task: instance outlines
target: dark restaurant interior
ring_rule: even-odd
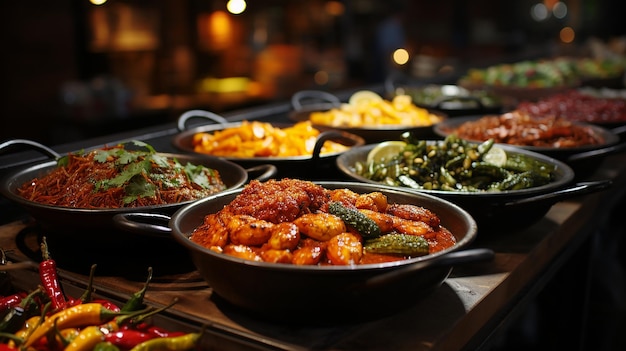
[[[224,115],[287,102],[299,90],[319,90],[342,94],[366,87],[382,92],[390,77],[403,77],[422,84],[455,82],[471,68],[530,59],[564,56],[626,56],[626,23],[621,0],[512,0],[508,1],[418,0],[288,0],[246,1],[243,13],[228,7],[241,2],[221,0],[61,0],[53,1],[3,1],[0,6],[2,15],[2,78],[4,87],[0,105],[4,127],[0,130],[0,141],[21,137],[55,146],[161,125],[174,125],[182,112],[197,109]],[[580,256],[580,261],[557,273],[535,300],[507,324],[507,331],[488,350],[553,350],[564,344],[582,350],[624,350],[623,334],[626,327],[626,243],[614,233],[626,234],[626,228],[620,217],[624,212],[624,201],[612,208],[610,226],[597,232],[595,257]],[[585,313],[575,304],[580,292],[574,276],[591,265],[595,267]],[[585,330],[585,346],[573,341],[562,342],[564,335]],[[406,58],[390,59],[392,51],[405,48]],[[572,327],[571,321],[583,319],[583,326]],[[623,89],[625,76],[618,84]]]
[[[336,91],[383,82],[390,68],[426,80],[448,75],[459,76],[469,67],[479,67],[502,61],[562,54],[585,54],[591,39],[610,43],[624,33],[626,26],[619,12],[619,1],[570,1],[566,18],[552,16],[533,21],[530,7],[538,1],[406,1],[398,0],[382,2],[367,0],[343,1],[251,1],[241,15],[227,15],[226,1],[187,0],[129,1],[109,1],[101,5],[79,0],[63,0],[32,5],[21,2],[3,2],[2,7],[3,78],[2,115],[8,128],[3,128],[0,138],[25,137],[52,145],[175,120],[185,110],[199,108],[219,113],[289,99],[294,92],[304,89]],[[394,38],[381,39],[385,45],[405,46],[413,60],[402,65],[386,63],[376,35],[390,29]],[[558,38],[562,26],[576,27],[575,42],[564,43]]]

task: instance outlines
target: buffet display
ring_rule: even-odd
[[[360,324],[390,318],[417,305],[443,286],[455,268],[468,263],[492,262],[495,253],[476,241],[481,236],[505,237],[539,224],[556,204],[611,188],[612,179],[585,179],[589,167],[576,163],[591,158],[595,166],[626,149],[621,139],[626,103],[620,93],[580,88],[589,78],[610,78],[624,73],[623,65],[561,58],[473,69],[455,85],[401,86],[387,98],[371,90],[357,90],[344,102],[328,92],[304,91],[294,95],[289,113],[273,121],[244,120],[237,122],[208,111],[190,110],[179,118],[177,131],[167,136],[167,145],[179,151],[173,154],[140,139],[62,154],[30,140],[13,140],[0,144],[0,151],[16,146],[34,148],[52,159],[9,171],[1,183],[1,195],[26,211],[32,221],[20,224],[34,229],[34,234],[19,233],[25,269],[38,271],[42,278],[30,291],[17,291],[6,304],[0,330],[4,346],[16,349],[76,350],[103,347],[120,350],[148,349],[168,344],[188,350],[200,345],[205,325],[193,332],[159,330],[165,334],[147,333],[158,328],[148,319],[159,313],[174,313],[172,318],[198,321],[192,306],[177,309],[177,299],[156,308],[143,301],[151,278],[124,305],[95,297],[93,270],[111,257],[98,258],[88,275],[87,288],[81,298],[64,293],[51,252],[68,253],[68,242],[97,246],[88,260],[127,244],[116,253],[128,256],[127,266],[157,263],[185,267],[172,273],[176,282],[192,277],[202,299],[187,291],[189,303],[216,313],[224,305],[263,323],[317,325]],[[517,104],[507,112],[502,101],[516,91]],[[121,337],[122,331],[144,335],[131,345]],[[202,117],[207,124],[186,126],[191,117]],[[3,269],[14,270],[7,262],[8,253],[1,248]],[[124,275],[133,269],[122,264],[112,275]],[[249,174],[260,166],[268,170],[256,179]],[[72,258],[64,259],[60,269],[71,271]],[[12,321],[18,308],[29,313]]]

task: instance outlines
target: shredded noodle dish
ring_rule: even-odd
[[[181,164],[177,160],[158,153],[149,145],[135,140],[134,144],[142,150],[130,150],[122,144],[94,150],[87,153],[71,153],[58,160],[58,167],[46,175],[27,182],[18,189],[18,193],[28,200],[43,204],[76,208],[111,208],[134,207],[178,203],[198,199],[226,189],[218,171],[201,165]]]

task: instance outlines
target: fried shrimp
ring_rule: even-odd
[[[291,263],[293,259],[293,254],[289,250],[273,249],[269,249],[267,250],[262,250],[260,254],[261,257],[264,262],[283,263]]]
[[[403,234],[414,235],[418,235],[425,236],[430,233],[434,233],[434,229],[426,223],[421,221],[417,221],[404,219],[399,217],[393,217],[393,228],[398,232]]]
[[[293,222],[299,229],[301,233],[311,238],[321,241],[328,241],[333,237],[347,231],[347,228],[344,222],[338,217],[328,213],[322,212],[316,213],[305,214],[298,218]]]
[[[226,226],[229,232],[230,241],[234,244],[239,245],[259,246],[267,242],[271,238],[275,226],[273,223],[258,219],[248,215],[234,215],[227,218]]]
[[[219,213],[218,213],[205,216],[203,224],[195,229],[190,237],[191,240],[207,248],[222,247],[227,244],[229,238],[228,231],[224,223],[219,217],[223,216]]]
[[[295,248],[298,244],[300,240],[300,232],[298,227],[294,223],[288,222],[284,222],[276,225],[275,226],[271,236],[266,244],[273,249],[283,250],[287,249],[290,250]]]
[[[423,207],[418,206],[409,204],[392,204],[387,207],[387,213],[401,218],[416,221],[420,221],[424,222],[433,227],[436,227],[440,225],[440,220],[438,216],[431,211]]]
[[[356,202],[359,194],[351,190],[343,188],[344,189],[337,189],[329,191],[330,202],[340,202],[346,205],[354,205]]]
[[[359,209],[360,212],[364,214],[369,218],[373,220],[379,227],[381,232],[384,233],[391,232],[394,228],[394,221],[392,216],[388,214],[375,211],[366,209]]]
[[[315,265],[319,264],[322,259],[325,255],[326,251],[327,242],[321,242],[307,238],[304,238],[301,242],[299,247],[295,250],[293,254],[292,263],[296,265]]]
[[[385,212],[388,206],[387,197],[383,193],[379,192],[373,192],[364,194],[358,196],[354,204],[356,208],[361,209],[367,209],[378,212]]]
[[[248,260],[257,261],[264,261],[251,247],[244,245],[229,244],[224,247],[223,252],[225,254],[244,259]]]
[[[335,236],[329,240],[326,252],[326,256],[331,263],[335,265],[353,265],[359,263],[363,255],[363,248],[360,237],[351,233],[342,233],[336,236]]]

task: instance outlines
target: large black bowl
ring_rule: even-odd
[[[354,134],[329,128],[317,127],[321,132],[317,139],[312,155],[300,156],[276,157],[230,157],[226,156],[221,157],[244,167],[253,167],[266,164],[274,164],[277,168],[277,177],[283,177],[304,178],[311,175],[310,168],[318,170],[317,174],[324,174],[326,170],[333,170],[336,157],[341,153],[333,153],[321,154],[321,149],[325,141],[334,141],[350,147],[365,145],[364,139]],[[242,122],[229,122],[223,118],[210,112],[196,110],[179,116],[178,125],[179,132],[174,136],[172,142],[176,148],[187,153],[203,155],[193,149],[193,136],[198,133],[210,133],[240,126]],[[212,123],[198,126],[188,126],[188,121],[192,118],[202,117]],[[283,128],[294,125],[287,123],[272,123],[274,127]]]
[[[306,266],[250,261],[215,252],[189,240],[191,232],[202,223],[205,215],[219,211],[242,191],[237,189],[212,196],[184,207],[177,211],[169,222],[175,240],[187,249],[196,267],[215,293],[233,305],[261,318],[293,323],[327,323],[350,322],[392,314],[406,308],[442,284],[450,273],[454,264],[492,257],[491,250],[464,250],[477,236],[477,227],[473,218],[463,209],[445,200],[426,194],[406,192],[401,189],[371,184],[347,182],[316,182],[328,189],[340,189],[347,188],[359,193],[379,191],[387,195],[389,203],[404,203],[423,206],[433,211],[440,217],[442,225],[450,230],[458,241],[456,245],[443,251],[402,261],[348,266]],[[302,306],[319,306],[319,313],[302,313]]]
[[[626,128],[622,126],[610,129],[597,125],[581,122],[572,122],[574,124],[588,128],[602,139],[602,143],[591,145],[584,145],[573,147],[546,147],[519,145],[512,145],[519,148],[549,156],[560,161],[564,162],[574,169],[577,179],[581,179],[585,176],[589,175],[599,166],[606,156],[626,150],[626,143],[620,141],[620,135],[626,133]],[[464,123],[475,121],[485,116],[483,114],[479,116],[467,116],[450,119],[441,122],[433,128],[435,134],[441,137],[445,137],[451,134]]]
[[[554,166],[553,179],[550,183],[540,186],[517,190],[509,190],[497,192],[470,192],[416,189],[405,187],[397,187],[404,191],[425,193],[443,198],[457,204],[468,211],[477,221],[482,232],[495,230],[505,233],[509,231],[519,230],[531,225],[543,217],[552,206],[557,202],[572,196],[579,195],[606,188],[610,185],[609,181],[573,183],[574,175],[573,169],[563,162],[541,154],[508,145],[497,144],[509,154],[522,154]],[[365,183],[376,184],[382,184],[356,174],[355,167],[356,162],[366,162],[368,153],[378,144],[371,144],[353,149],[337,158],[337,166],[341,172],[352,179]]]
[[[384,125],[372,127],[329,126],[325,125],[313,124],[319,128],[331,128],[359,136],[363,138],[366,143],[373,143],[388,140],[394,140],[399,138],[405,131],[411,131],[414,135],[424,138],[430,138],[434,136],[433,125],[423,126]],[[310,119],[310,114],[314,112],[325,111],[329,110],[334,107],[338,107],[338,99],[330,101],[301,104],[299,101],[305,97],[313,96],[321,94],[322,97],[326,97],[328,93],[316,91],[304,91],[296,93],[292,98],[292,111],[288,113],[288,118],[294,122],[307,121]],[[431,113],[439,115],[443,121],[447,116],[439,111],[430,111]]]
[[[58,167],[57,159],[61,156],[50,148],[30,140],[15,139],[0,144],[0,150],[16,147],[32,149],[49,156],[51,160],[38,162],[9,172],[0,182],[0,194],[22,208],[34,219],[35,231],[41,236],[46,236],[49,246],[60,266],[74,270],[88,271],[92,263],[104,267],[111,266],[115,263],[120,265],[123,272],[129,273],[135,268],[139,269],[138,274],[144,275],[147,265],[163,267],[157,274],[176,269],[182,261],[188,260],[177,247],[169,234],[139,230],[130,230],[126,227],[120,227],[113,218],[119,214],[141,211],[147,213],[170,214],[193,201],[128,208],[108,208],[90,209],[48,205],[29,200],[19,195],[17,191],[24,183],[47,174]],[[199,155],[161,153],[160,155],[177,159],[181,164],[191,163],[208,167],[218,171],[228,189],[239,188],[248,181],[250,171],[234,163],[219,158]],[[271,165],[258,166],[266,171],[256,178],[263,181],[274,176],[277,170]],[[181,265],[189,268],[188,261]],[[42,257],[32,257],[37,260]],[[89,251],[82,250],[89,247]]]

